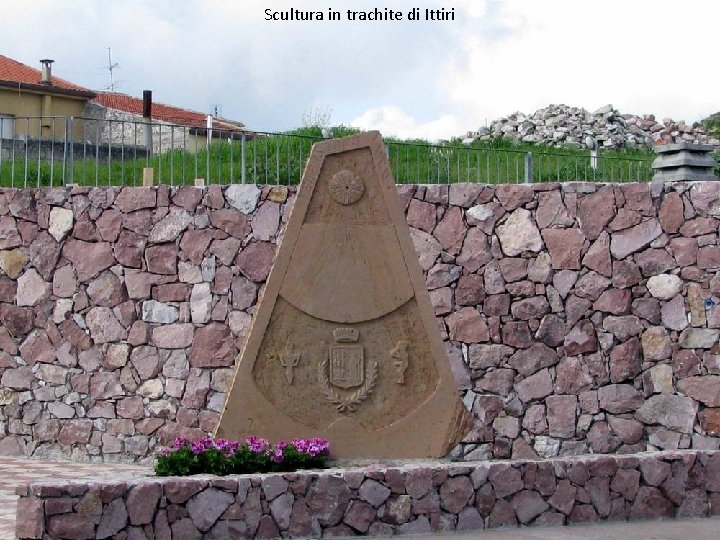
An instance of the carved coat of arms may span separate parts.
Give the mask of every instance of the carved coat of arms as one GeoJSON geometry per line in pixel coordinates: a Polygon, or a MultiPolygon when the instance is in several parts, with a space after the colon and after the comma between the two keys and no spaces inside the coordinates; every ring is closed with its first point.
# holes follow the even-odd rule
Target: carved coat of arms
{"type": "Polygon", "coordinates": [[[319,381],[328,400],[335,404],[338,412],[354,411],[357,405],[371,393],[377,379],[377,363],[373,361],[368,362],[367,367],[364,358],[364,350],[362,345],[350,344],[357,342],[359,338],[358,330],[351,328],[337,328],[333,333],[337,344],[330,347],[329,358],[320,365],[319,381]],[[345,392],[339,393],[337,389],[344,390],[357,389],[349,393],[345,392]]]}
{"type": "Polygon", "coordinates": [[[343,345],[341,346],[332,346],[330,352],[330,365],[329,382],[335,386],[345,389],[361,385],[364,380],[364,354],[363,347],[358,345],[352,346],[343,345]]]}

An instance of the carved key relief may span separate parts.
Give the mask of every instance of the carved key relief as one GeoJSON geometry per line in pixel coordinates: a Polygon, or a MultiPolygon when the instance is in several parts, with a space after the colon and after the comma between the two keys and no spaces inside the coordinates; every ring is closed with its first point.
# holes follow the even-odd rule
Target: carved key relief
{"type": "Polygon", "coordinates": [[[397,374],[397,378],[396,383],[400,385],[405,384],[405,373],[409,366],[409,341],[405,340],[401,340],[396,344],[395,348],[390,352],[393,359],[393,364],[395,367],[397,374]]]}

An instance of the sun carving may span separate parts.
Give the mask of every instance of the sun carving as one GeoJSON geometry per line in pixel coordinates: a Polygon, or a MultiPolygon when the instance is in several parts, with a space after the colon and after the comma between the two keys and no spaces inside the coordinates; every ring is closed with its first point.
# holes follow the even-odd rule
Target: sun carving
{"type": "Polygon", "coordinates": [[[358,201],[364,193],[365,188],[362,179],[351,171],[344,169],[335,174],[329,182],[329,190],[331,195],[334,200],[343,205],[349,205],[358,201]]]}

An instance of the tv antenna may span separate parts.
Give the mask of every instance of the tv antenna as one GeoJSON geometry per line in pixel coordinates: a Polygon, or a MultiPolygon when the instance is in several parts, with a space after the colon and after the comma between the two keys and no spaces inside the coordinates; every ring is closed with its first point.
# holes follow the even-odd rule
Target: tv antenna
{"type": "Polygon", "coordinates": [[[111,55],[111,47],[108,47],[108,69],[110,77],[110,85],[106,88],[113,92],[115,89],[115,85],[113,77],[113,73],[114,69],[116,69],[120,67],[118,63],[113,63],[111,55]]]}

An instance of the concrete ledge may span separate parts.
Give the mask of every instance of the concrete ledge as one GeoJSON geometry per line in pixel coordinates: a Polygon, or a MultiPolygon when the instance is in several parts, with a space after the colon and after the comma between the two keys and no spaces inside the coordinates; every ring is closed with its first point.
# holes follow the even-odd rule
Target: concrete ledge
{"type": "Polygon", "coordinates": [[[280,474],[222,477],[146,478],[109,480],[100,482],[41,482],[18,489],[17,537],[23,539],[88,539],[93,538],[218,539],[383,535],[475,530],[532,525],[558,525],[594,521],[640,520],[720,515],[720,451],[674,451],[621,456],[598,455],[540,461],[520,460],[497,462],[419,462],[280,474]]]}

